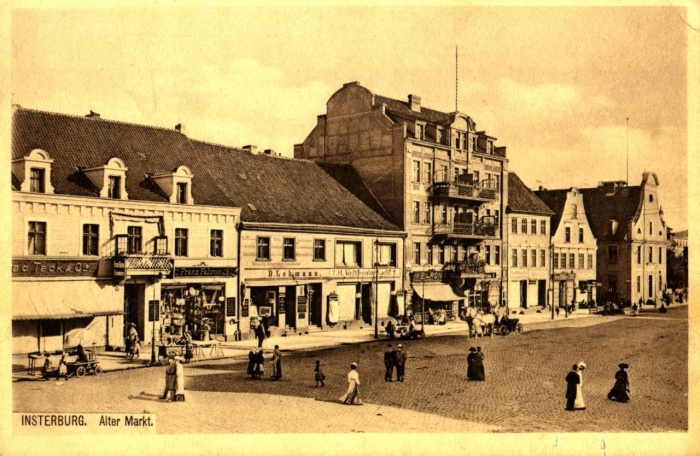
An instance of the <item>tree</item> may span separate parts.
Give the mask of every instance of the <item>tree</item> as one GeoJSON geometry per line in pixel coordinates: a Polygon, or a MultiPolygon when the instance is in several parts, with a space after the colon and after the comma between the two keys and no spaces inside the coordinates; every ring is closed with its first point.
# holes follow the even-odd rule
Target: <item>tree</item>
{"type": "Polygon", "coordinates": [[[677,256],[674,249],[667,249],[667,282],[669,287],[675,289],[688,287],[688,247],[684,247],[681,255],[677,256]]]}

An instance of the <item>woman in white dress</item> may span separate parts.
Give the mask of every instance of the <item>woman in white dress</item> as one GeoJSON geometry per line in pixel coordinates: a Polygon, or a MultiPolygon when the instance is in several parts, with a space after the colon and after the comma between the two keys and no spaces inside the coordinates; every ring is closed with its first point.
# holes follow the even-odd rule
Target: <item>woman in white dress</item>
{"type": "Polygon", "coordinates": [[[348,380],[348,389],[346,393],[340,399],[340,401],[347,405],[362,405],[359,393],[359,386],[360,384],[359,375],[357,371],[357,363],[351,363],[351,369],[347,376],[348,380]]]}
{"type": "Polygon", "coordinates": [[[580,378],[580,382],[576,386],[576,397],[574,403],[574,410],[585,410],[586,408],[583,396],[583,373],[586,368],[586,364],[583,362],[579,362],[577,366],[578,366],[578,374],[580,378]]]}

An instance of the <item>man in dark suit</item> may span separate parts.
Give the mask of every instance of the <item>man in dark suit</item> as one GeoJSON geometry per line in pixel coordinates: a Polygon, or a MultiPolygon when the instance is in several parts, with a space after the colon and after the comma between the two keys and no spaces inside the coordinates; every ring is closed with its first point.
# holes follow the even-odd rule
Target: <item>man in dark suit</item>
{"type": "Polygon", "coordinates": [[[384,353],[384,362],[386,370],[385,373],[385,382],[391,382],[392,380],[394,367],[396,363],[396,351],[392,348],[392,344],[388,344],[386,349],[384,353]]]}
{"type": "Polygon", "coordinates": [[[573,364],[572,370],[566,377],[567,386],[566,397],[567,401],[566,406],[566,410],[573,411],[577,392],[577,386],[580,382],[580,377],[578,373],[577,365],[573,364]]]}
{"type": "Polygon", "coordinates": [[[406,359],[406,354],[403,350],[402,344],[398,344],[397,350],[395,354],[396,358],[396,362],[397,380],[404,383],[404,378],[406,359]]]}

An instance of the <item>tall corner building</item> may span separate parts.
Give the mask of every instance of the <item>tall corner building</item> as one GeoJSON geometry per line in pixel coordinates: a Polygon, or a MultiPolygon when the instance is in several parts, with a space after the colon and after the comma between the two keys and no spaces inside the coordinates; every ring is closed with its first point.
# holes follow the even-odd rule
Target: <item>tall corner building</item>
{"type": "Polygon", "coordinates": [[[317,124],[302,143],[295,145],[294,157],[315,161],[361,199],[373,196],[377,210],[407,234],[404,255],[404,278],[411,286],[413,305],[424,303],[427,308],[446,310],[449,319],[459,311],[458,305],[500,304],[503,298],[502,267],[505,259],[502,232],[504,205],[507,200],[508,165],[505,147],[496,147],[496,138],[476,129],[474,119],[461,112],[443,112],[423,107],[419,95],[409,95],[405,101],[377,95],[355,81],[344,85],[328,99],[326,113],[318,116],[317,124]],[[342,168],[350,166],[363,182],[351,182],[343,177],[342,168]]]}

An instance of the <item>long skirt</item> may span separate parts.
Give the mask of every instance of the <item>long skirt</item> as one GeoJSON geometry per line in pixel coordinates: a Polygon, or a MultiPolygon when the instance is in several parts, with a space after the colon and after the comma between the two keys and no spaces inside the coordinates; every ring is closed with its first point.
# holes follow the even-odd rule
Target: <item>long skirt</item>
{"type": "Polygon", "coordinates": [[[340,399],[340,401],[347,405],[361,405],[362,403],[359,392],[359,386],[352,380],[349,385],[348,390],[340,399]]]}
{"type": "Polygon", "coordinates": [[[576,397],[574,403],[574,410],[585,410],[586,408],[584,401],[582,390],[582,386],[583,385],[579,384],[576,387],[576,397]]]}
{"type": "Polygon", "coordinates": [[[483,362],[475,361],[470,368],[471,374],[470,379],[478,381],[485,381],[485,372],[483,362]]]}
{"type": "Polygon", "coordinates": [[[609,399],[613,399],[620,402],[626,402],[630,399],[626,389],[626,384],[623,382],[616,382],[615,384],[609,393],[608,396],[609,399]]]}

